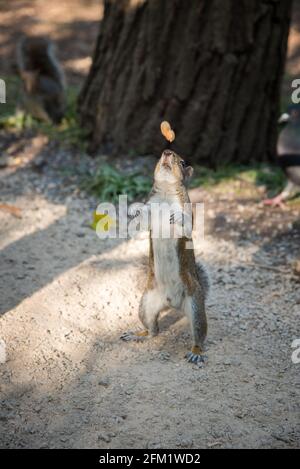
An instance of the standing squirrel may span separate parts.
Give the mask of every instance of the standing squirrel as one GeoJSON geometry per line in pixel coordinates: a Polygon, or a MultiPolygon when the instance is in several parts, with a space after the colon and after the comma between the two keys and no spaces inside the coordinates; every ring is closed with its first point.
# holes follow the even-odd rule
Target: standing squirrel
{"type": "Polygon", "coordinates": [[[53,43],[49,39],[42,37],[25,37],[20,40],[17,46],[17,65],[20,76],[23,82],[23,88],[22,103],[26,111],[30,113],[33,117],[50,122],[59,123],[64,115],[66,106],[65,97],[65,79],[63,71],[55,55],[53,43]]]}
{"type": "MultiPolygon", "coordinates": [[[[188,361],[197,364],[204,361],[203,346],[207,331],[207,322],[205,310],[205,301],[209,287],[209,281],[204,267],[196,262],[191,238],[192,234],[192,214],[187,212],[186,206],[190,207],[190,202],[186,186],[187,179],[192,175],[193,168],[187,165],[181,157],[171,150],[165,150],[156,166],[154,176],[154,184],[144,214],[151,211],[149,260],[147,284],[139,306],[139,318],[146,329],[135,333],[127,332],[120,337],[124,340],[141,340],[148,335],[153,336],[158,333],[158,319],[159,313],[166,309],[171,308],[183,311],[189,319],[192,333],[192,349],[186,356],[188,361]],[[171,236],[165,237],[160,234],[158,236],[154,235],[155,224],[153,220],[151,207],[155,204],[169,206],[171,209],[166,220],[160,223],[159,231],[165,222],[169,225],[169,232],[174,231],[175,225],[182,227],[186,225],[187,229],[180,237],[171,236]]],[[[141,215],[140,211],[133,215],[141,215]]]]}

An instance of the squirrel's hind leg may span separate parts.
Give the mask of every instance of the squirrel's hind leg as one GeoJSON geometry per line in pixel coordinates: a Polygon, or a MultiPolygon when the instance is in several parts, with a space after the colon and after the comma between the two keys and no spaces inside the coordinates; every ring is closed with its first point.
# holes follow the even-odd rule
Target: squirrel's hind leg
{"type": "Polygon", "coordinates": [[[146,330],[142,330],[135,332],[125,332],[121,337],[122,340],[129,341],[143,341],[146,337],[153,336],[157,335],[159,331],[158,326],[158,317],[160,312],[164,309],[166,305],[164,303],[162,296],[156,287],[155,289],[148,290],[144,293],[139,306],[139,318],[146,330]]]}
{"type": "Polygon", "coordinates": [[[207,331],[207,322],[205,310],[205,306],[204,297],[201,291],[197,289],[194,294],[185,298],[183,304],[183,309],[190,322],[192,335],[192,339],[193,343],[191,351],[186,354],[187,361],[192,363],[199,364],[203,363],[207,357],[203,354],[204,346],[204,342],[206,337],[207,331]]]}

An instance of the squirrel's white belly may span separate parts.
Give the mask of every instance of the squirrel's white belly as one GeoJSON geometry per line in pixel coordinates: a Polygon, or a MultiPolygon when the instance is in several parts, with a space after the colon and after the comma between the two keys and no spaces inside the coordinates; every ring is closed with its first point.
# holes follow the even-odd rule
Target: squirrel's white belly
{"type": "Polygon", "coordinates": [[[171,239],[153,238],[154,271],[156,282],[161,295],[165,304],[175,308],[179,308],[182,302],[184,290],[183,284],[180,277],[178,257],[177,247],[178,239],[171,239]]]}

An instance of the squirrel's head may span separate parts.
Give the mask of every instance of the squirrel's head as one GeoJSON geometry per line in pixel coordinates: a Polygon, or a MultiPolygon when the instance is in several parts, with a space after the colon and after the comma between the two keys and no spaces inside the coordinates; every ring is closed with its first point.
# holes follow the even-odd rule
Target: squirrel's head
{"type": "Polygon", "coordinates": [[[156,166],[154,174],[154,178],[155,182],[160,183],[169,183],[167,184],[183,183],[192,176],[193,172],[193,168],[186,163],[184,159],[174,152],[167,149],[162,154],[156,166]]]}

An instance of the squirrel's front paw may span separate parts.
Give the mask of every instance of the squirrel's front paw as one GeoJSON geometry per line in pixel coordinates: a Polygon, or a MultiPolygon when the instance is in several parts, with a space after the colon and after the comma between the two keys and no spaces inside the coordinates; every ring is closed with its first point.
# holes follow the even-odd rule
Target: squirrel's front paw
{"type": "Polygon", "coordinates": [[[182,230],[183,232],[182,234],[189,238],[192,236],[192,216],[188,213],[186,213],[180,210],[173,212],[170,216],[170,224],[177,225],[178,229],[182,230]]]}
{"type": "Polygon", "coordinates": [[[141,215],[142,211],[142,209],[141,204],[137,203],[136,204],[132,204],[128,209],[128,216],[132,219],[137,217],[141,215]]]}
{"type": "Polygon", "coordinates": [[[187,353],[185,357],[189,363],[192,363],[197,365],[200,367],[204,366],[203,365],[207,360],[207,356],[203,354],[202,353],[199,347],[195,346],[196,347],[193,347],[191,351],[187,353]]]}
{"type": "Polygon", "coordinates": [[[181,226],[183,225],[184,218],[184,215],[182,211],[178,210],[179,211],[173,212],[170,216],[170,224],[177,224],[181,226]]]}

